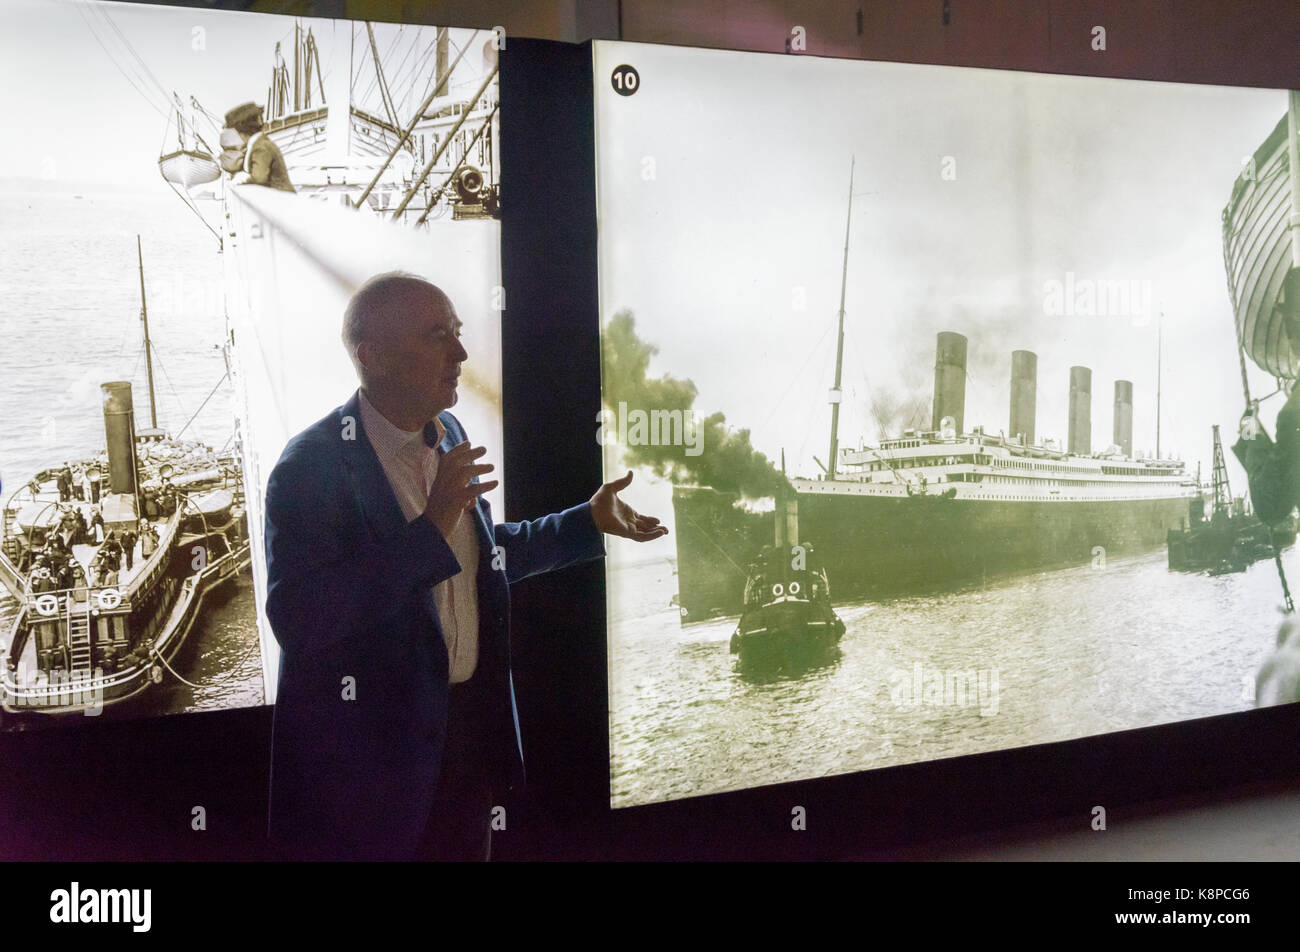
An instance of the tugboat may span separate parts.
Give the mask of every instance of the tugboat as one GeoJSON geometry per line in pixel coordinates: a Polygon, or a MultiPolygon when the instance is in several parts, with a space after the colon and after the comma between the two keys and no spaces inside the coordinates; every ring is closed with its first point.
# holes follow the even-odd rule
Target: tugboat
{"type": "MultiPolygon", "coordinates": [[[[130,382],[101,384],[107,448],[95,456],[46,469],[11,494],[0,510],[0,583],[20,602],[16,616],[0,647],[0,705],[6,713],[91,714],[135,696],[159,681],[190,633],[205,595],[215,586],[249,568],[250,555],[239,453],[220,455],[197,441],[174,439],[157,427],[151,360],[147,362],[153,427],[136,431],[130,382]]],[[[150,347],[146,310],[142,303],[146,355],[150,347]]]]}
{"type": "Polygon", "coordinates": [[[797,502],[792,495],[778,499],[776,543],[762,551],[750,565],[744,595],[744,610],[730,641],[730,652],[738,655],[742,668],[787,672],[806,669],[834,659],[846,627],[832,609],[828,579],[819,557],[809,542],[794,544],[787,540],[797,538],[797,502]]]}

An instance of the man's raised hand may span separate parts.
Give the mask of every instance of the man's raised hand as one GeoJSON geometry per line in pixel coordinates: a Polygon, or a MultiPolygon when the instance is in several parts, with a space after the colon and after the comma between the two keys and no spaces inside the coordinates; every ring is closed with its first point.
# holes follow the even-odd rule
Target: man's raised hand
{"type": "Polygon", "coordinates": [[[603,484],[590,499],[592,516],[597,529],[603,533],[628,538],[640,542],[650,541],[668,534],[668,529],[655,517],[641,515],[617,496],[618,492],[626,488],[632,481],[632,472],[630,469],[624,477],[603,484]]]}
{"type": "Polygon", "coordinates": [[[463,513],[476,504],[478,498],[498,485],[498,480],[472,483],[473,478],[491,472],[494,467],[490,464],[474,464],[475,460],[486,454],[486,447],[472,447],[467,440],[449,449],[440,459],[436,476],[423,514],[441,533],[448,543],[463,513]]]}

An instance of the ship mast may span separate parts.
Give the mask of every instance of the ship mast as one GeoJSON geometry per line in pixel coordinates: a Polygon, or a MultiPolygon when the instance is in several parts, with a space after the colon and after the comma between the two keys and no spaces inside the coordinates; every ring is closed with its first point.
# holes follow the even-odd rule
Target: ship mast
{"type": "Polygon", "coordinates": [[[152,346],[150,340],[145,293],[145,287],[140,236],[137,234],[137,245],[141,298],[141,313],[150,403],[151,421],[151,427],[157,429],[157,422],[154,378],[152,363],[152,346]]]}
{"type": "Polygon", "coordinates": [[[1162,372],[1162,325],[1163,311],[1161,310],[1158,315],[1157,336],[1157,397],[1156,430],[1156,459],[1160,459],[1161,394],[1162,372]]]}
{"type": "Polygon", "coordinates": [[[838,317],[837,355],[834,384],[829,393],[829,400],[832,410],[828,467],[826,471],[826,479],[834,479],[836,474],[838,451],[838,423],[840,406],[842,398],[841,384],[844,335],[845,304],[851,216],[851,207],[855,156],[851,161],[851,168],[846,217],[846,225],[840,307],[838,317]]]}

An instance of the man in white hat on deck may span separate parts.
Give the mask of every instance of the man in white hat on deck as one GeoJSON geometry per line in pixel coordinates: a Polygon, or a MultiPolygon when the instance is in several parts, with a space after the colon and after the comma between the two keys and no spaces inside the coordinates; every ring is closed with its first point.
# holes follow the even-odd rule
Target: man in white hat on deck
{"type": "Polygon", "coordinates": [[[232,129],[243,145],[243,160],[240,170],[244,181],[290,192],[296,191],[290,180],[285,160],[278,146],[265,134],[262,116],[262,107],[252,102],[239,105],[225,114],[226,129],[222,131],[223,150],[221,164],[230,172],[229,155],[233,139],[224,134],[232,129]]]}

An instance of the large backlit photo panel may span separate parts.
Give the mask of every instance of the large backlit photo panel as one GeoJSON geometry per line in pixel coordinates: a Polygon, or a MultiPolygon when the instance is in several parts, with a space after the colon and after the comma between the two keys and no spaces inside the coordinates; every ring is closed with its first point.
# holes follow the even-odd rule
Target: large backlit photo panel
{"type": "Polygon", "coordinates": [[[5,141],[24,144],[0,158],[0,281],[6,289],[0,322],[7,346],[0,358],[0,583],[0,730],[70,723],[77,715],[169,713],[272,703],[279,653],[264,615],[263,498],[266,479],[287,439],[347,400],[357,383],[339,336],[350,293],[375,274],[402,269],[436,282],[456,304],[468,353],[456,414],[500,460],[499,257],[495,38],[491,32],[207,11],[149,5],[10,1],[0,8],[5,141]],[[267,179],[231,127],[252,110],[284,160],[267,179]]]}
{"type": "Polygon", "coordinates": [[[620,807],[1074,738],[1233,712],[1289,699],[1275,656],[1288,579],[1297,578],[1293,522],[1268,499],[1254,500],[1234,447],[1250,400],[1270,436],[1297,374],[1285,302],[1297,262],[1286,225],[1296,184],[1287,158],[1288,92],[596,43],[595,62],[603,412],[597,422],[607,479],[633,468],[630,504],[665,518],[672,534],[650,548],[607,542],[611,804],[620,807]]]}

